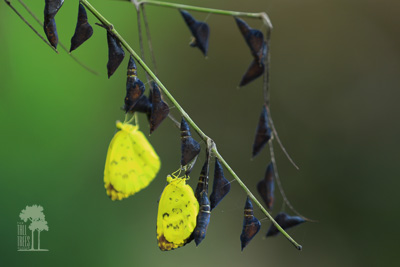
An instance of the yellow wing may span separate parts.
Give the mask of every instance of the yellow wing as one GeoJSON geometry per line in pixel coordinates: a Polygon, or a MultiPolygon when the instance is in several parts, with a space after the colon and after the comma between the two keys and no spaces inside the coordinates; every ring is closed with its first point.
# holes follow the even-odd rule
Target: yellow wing
{"type": "Polygon", "coordinates": [[[153,148],[143,134],[138,130],[138,126],[117,122],[117,127],[121,130],[116,133],[111,142],[108,151],[106,161],[104,176],[105,187],[108,195],[114,200],[120,200],[134,194],[147,186],[154,179],[160,168],[160,161],[153,148]]]}
{"type": "Polygon", "coordinates": [[[165,188],[161,196],[159,203],[157,221],[157,234],[158,244],[161,250],[165,251],[174,249],[183,246],[189,241],[190,237],[196,226],[196,220],[199,210],[199,205],[197,200],[194,195],[192,188],[185,183],[185,178],[173,178],[169,175],[166,180],[170,183],[165,188]]]}

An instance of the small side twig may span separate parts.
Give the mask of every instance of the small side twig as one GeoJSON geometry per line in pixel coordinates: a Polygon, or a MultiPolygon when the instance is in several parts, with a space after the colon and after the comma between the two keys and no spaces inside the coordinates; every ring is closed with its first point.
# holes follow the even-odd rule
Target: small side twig
{"type": "Polygon", "coordinates": [[[284,205],[285,204],[297,215],[307,221],[312,222],[317,222],[317,221],[310,219],[304,216],[297,211],[289,201],[283,189],[280,178],[278,172],[277,166],[274,153],[273,143],[270,140],[269,143],[269,147],[271,155],[271,161],[273,165],[274,171],[274,175],[280,192],[284,201],[284,205]]]}
{"type": "Polygon", "coordinates": [[[273,28],[271,21],[268,16],[265,12],[257,13],[248,12],[244,12],[225,10],[217,9],[202,7],[174,3],[149,0],[144,0],[137,3],[139,5],[150,5],[166,7],[177,9],[180,9],[189,10],[208,13],[212,13],[222,15],[234,16],[239,17],[248,17],[261,19],[266,26],[271,29],[273,28]]]}
{"type": "MultiPolygon", "coordinates": [[[[58,43],[64,51],[68,53],[71,58],[82,67],[86,69],[88,71],[95,75],[99,75],[98,73],[83,63],[77,58],[72,54],[71,54],[66,46],[60,41],[58,43]]],[[[22,0],[18,0],[19,2],[25,9],[35,20],[41,27],[43,27],[43,23],[41,21],[30,9],[22,0]]]]}
{"type": "Polygon", "coordinates": [[[44,42],[54,51],[57,53],[58,53],[57,49],[54,48],[39,32],[37,32],[35,28],[19,13],[12,5],[10,1],[6,0],[4,0],[7,5],[14,11],[27,26],[44,42]]]}
{"type": "Polygon", "coordinates": [[[143,5],[142,4],[141,9],[142,13],[146,31],[146,35],[148,42],[149,50],[151,55],[152,61],[153,66],[155,74],[157,75],[158,71],[156,60],[153,48],[151,35],[150,32],[149,26],[146,13],[145,10],[145,6],[143,5]]]}
{"type": "MultiPolygon", "coordinates": [[[[137,17],[137,25],[138,29],[139,43],[141,54],[142,59],[145,60],[145,53],[143,43],[143,39],[141,23],[141,16],[139,7],[136,5],[135,5],[137,9],[136,11],[137,17]]],[[[147,72],[145,73],[146,77],[147,83],[150,83],[150,78],[147,72]]]]}
{"type": "Polygon", "coordinates": [[[286,149],[283,145],[280,139],[274,124],[272,118],[269,108],[269,106],[266,106],[266,107],[268,114],[268,119],[271,126],[274,138],[276,139],[281,149],[284,153],[288,159],[291,164],[298,170],[299,170],[299,168],[289,154],[286,149]]]}

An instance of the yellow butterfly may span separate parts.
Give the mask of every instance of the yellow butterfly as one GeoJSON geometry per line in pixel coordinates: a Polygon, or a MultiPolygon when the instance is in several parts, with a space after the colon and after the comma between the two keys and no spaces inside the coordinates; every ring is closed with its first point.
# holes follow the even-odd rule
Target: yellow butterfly
{"type": "Polygon", "coordinates": [[[192,188],[186,184],[186,178],[173,175],[167,175],[167,180],[168,184],[164,190],[159,201],[157,221],[157,233],[158,245],[161,250],[166,251],[180,247],[191,241],[191,235],[196,226],[196,221],[199,210],[199,205],[197,200],[194,195],[192,188]]]}
{"type": "Polygon", "coordinates": [[[106,161],[104,175],[105,189],[112,200],[121,200],[134,194],[147,186],[154,179],[160,168],[160,160],[153,148],[137,125],[135,126],[128,123],[122,123],[117,121],[116,125],[119,130],[114,136],[109,146],[106,161]]]}

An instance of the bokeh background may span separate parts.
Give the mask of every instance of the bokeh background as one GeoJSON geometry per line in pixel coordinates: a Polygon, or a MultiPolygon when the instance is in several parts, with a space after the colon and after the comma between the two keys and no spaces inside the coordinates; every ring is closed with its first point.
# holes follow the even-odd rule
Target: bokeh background
{"type": "MultiPolygon", "coordinates": [[[[180,152],[179,131],[169,119],[149,138],[162,160],[161,172],[147,189],[124,201],[112,202],[106,195],[103,185],[103,169],[108,145],[115,131],[115,121],[124,117],[122,110],[128,56],[110,80],[106,77],[107,49],[105,30],[95,25],[96,19],[89,13],[89,19],[95,30],[94,36],[73,54],[100,74],[95,76],[78,65],[62,50],[56,55],[1,1],[0,6],[0,173],[2,188],[0,196],[0,266],[205,266],[394,266],[398,264],[399,212],[399,177],[400,17],[400,2],[395,0],[317,0],[289,1],[276,0],[220,1],[204,0],[179,2],[216,8],[257,12],[267,11],[274,25],[271,50],[271,111],[282,141],[300,167],[299,171],[294,169],[276,144],[277,161],[282,182],[290,201],[303,214],[320,222],[304,224],[288,231],[304,248],[299,252],[282,236],[264,239],[269,223],[258,209],[255,216],[262,219],[262,229],[244,251],[239,251],[245,194],[235,181],[230,193],[213,213],[206,238],[197,249],[193,243],[171,252],[162,252],[157,248],[156,233],[157,201],[165,184],[165,176],[179,168],[180,152]],[[27,205],[42,204],[50,230],[41,234],[41,246],[50,252],[17,252],[16,229],[20,211],[27,205]]],[[[177,10],[149,6],[147,10],[161,80],[202,129],[215,140],[221,153],[252,190],[264,174],[270,156],[267,149],[251,161],[251,148],[262,103],[262,83],[260,79],[241,89],[236,88],[251,59],[248,49],[231,17],[192,12],[196,18],[207,21],[211,28],[209,56],[205,60],[199,50],[189,47],[190,33],[177,10]]],[[[120,1],[91,0],[92,4],[108,18],[131,45],[139,52],[135,11],[131,3],[120,1]]],[[[68,47],[75,28],[78,1],[66,1],[56,18],[60,40],[68,47]]],[[[25,1],[41,18],[45,1],[25,1]]],[[[195,187],[202,162],[202,158],[194,169],[190,184],[195,187]]],[[[266,31],[259,20],[245,19],[251,26],[266,31]]],[[[141,129],[148,134],[146,117],[140,116],[141,129]]],[[[280,212],[281,200],[279,196],[273,214],[280,212]]],[[[28,18],[20,5],[14,0],[13,4],[28,18]]],[[[144,72],[139,69],[140,79],[145,80],[144,72]]],[[[179,118],[177,111],[173,108],[172,113],[179,118]]],[[[225,171],[228,180],[234,179],[225,171]]]]}

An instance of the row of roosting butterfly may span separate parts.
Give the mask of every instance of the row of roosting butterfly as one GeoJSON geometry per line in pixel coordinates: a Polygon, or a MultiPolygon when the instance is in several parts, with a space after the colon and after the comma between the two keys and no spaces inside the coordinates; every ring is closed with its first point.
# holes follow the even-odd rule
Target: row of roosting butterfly
{"type": "MultiPolygon", "coordinates": [[[[236,22],[251,51],[253,59],[248,69],[243,76],[240,82],[240,86],[244,86],[259,77],[264,73],[265,67],[264,61],[267,51],[267,46],[261,31],[251,28],[244,21],[239,18],[235,17],[236,22]]],[[[207,56],[210,31],[208,24],[204,22],[198,21],[187,11],[179,10],[183,17],[193,36],[193,40],[190,45],[199,48],[205,56],[207,56]]],[[[45,0],[44,21],[44,31],[51,45],[56,49],[58,44],[58,36],[55,17],[65,0],[45,0]]],[[[86,11],[83,5],[79,2],[78,18],[75,32],[71,40],[70,52],[76,49],[91,37],[93,33],[93,29],[88,20],[86,11]]],[[[113,34],[107,31],[107,39],[109,51],[109,60],[107,64],[108,76],[110,78],[119,66],[125,55],[120,43],[113,34]]]]}
{"type": "MultiPolygon", "coordinates": [[[[200,144],[192,138],[188,123],[182,117],[181,128],[181,169],[185,169],[185,176],[173,175],[167,177],[168,184],[165,188],[159,202],[159,206],[157,222],[157,237],[160,250],[169,250],[183,246],[194,239],[197,246],[204,239],[210,219],[211,212],[230,191],[230,183],[224,176],[221,164],[215,159],[213,191],[208,200],[208,189],[209,155],[203,166],[195,193],[185,182],[198,156],[200,152],[200,144]],[[189,163],[193,164],[188,168],[189,163]]],[[[138,127],[130,124],[117,122],[118,131],[111,142],[108,151],[105,169],[104,180],[107,193],[113,200],[126,198],[144,188],[154,179],[160,168],[160,160],[151,145],[138,127]]],[[[169,106],[162,100],[161,93],[156,83],[153,82],[148,98],[144,95],[145,87],[143,83],[137,76],[136,65],[131,55],[128,65],[124,111],[128,113],[140,112],[147,114],[150,125],[150,134],[154,131],[169,114],[169,106]]],[[[251,28],[241,19],[235,18],[237,24],[250,49],[253,60],[240,82],[240,86],[244,86],[262,75],[265,70],[265,58],[267,51],[267,45],[261,31],[251,28]]],[[[208,51],[209,27],[205,22],[196,21],[188,11],[180,11],[194,38],[190,46],[197,47],[206,55],[208,51]]],[[[45,18],[44,29],[47,37],[52,46],[57,47],[58,38],[55,20],[55,16],[63,4],[64,0],[45,0],[45,18]]],[[[240,237],[242,250],[260,230],[261,222],[254,216],[252,203],[247,196],[245,207],[242,233],[240,237]]],[[[93,29],[88,22],[86,11],[83,5],[79,4],[78,20],[75,33],[71,40],[71,52],[77,48],[92,36],[93,29]]],[[[119,41],[111,32],[107,30],[107,38],[109,53],[107,67],[109,79],[113,74],[126,56],[119,41]]],[[[264,104],[260,117],[253,146],[253,154],[254,158],[271,139],[271,133],[266,106],[264,104]]],[[[257,184],[257,189],[268,209],[272,209],[274,201],[274,172],[272,162],[268,166],[264,179],[257,184]]],[[[274,218],[284,230],[304,222],[303,218],[281,212],[274,218]]],[[[279,233],[278,229],[272,224],[267,232],[267,236],[273,236],[279,233]]]]}

